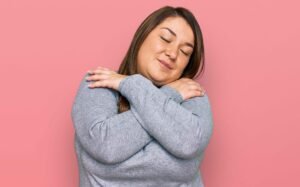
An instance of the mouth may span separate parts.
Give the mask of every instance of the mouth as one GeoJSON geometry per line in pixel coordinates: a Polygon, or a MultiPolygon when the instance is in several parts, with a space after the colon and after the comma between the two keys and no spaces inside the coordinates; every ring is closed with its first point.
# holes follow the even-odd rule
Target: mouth
{"type": "Polygon", "coordinates": [[[164,61],[158,59],[159,62],[165,67],[171,70],[172,69],[173,69],[171,66],[171,65],[164,61]]]}

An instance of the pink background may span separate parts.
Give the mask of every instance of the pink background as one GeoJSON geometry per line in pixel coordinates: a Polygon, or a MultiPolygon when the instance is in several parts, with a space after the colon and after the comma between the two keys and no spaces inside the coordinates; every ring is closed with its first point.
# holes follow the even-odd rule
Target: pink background
{"type": "Polygon", "coordinates": [[[125,54],[135,31],[143,19],[153,11],[164,5],[185,6],[195,14],[202,28],[206,50],[206,72],[199,82],[206,90],[210,98],[214,119],[214,132],[201,167],[205,185],[209,187],[296,187],[300,186],[300,151],[299,147],[300,119],[299,110],[300,98],[299,73],[300,68],[299,47],[300,43],[299,4],[296,0],[281,1],[276,0],[178,1],[125,1],[111,1],[48,0],[44,1],[36,0],[0,0],[0,83],[1,89],[0,96],[0,186],[61,187],[72,187],[78,184],[78,170],[73,144],[74,130],[71,121],[71,105],[83,74],[89,69],[102,65],[116,70],[125,54]]]}

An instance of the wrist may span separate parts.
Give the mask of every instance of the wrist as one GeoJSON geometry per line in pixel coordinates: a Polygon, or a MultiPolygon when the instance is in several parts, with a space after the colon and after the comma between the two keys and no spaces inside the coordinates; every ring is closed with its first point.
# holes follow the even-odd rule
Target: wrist
{"type": "Polygon", "coordinates": [[[125,75],[121,75],[117,82],[116,89],[118,92],[120,90],[120,86],[124,80],[128,77],[130,76],[125,75]]]}

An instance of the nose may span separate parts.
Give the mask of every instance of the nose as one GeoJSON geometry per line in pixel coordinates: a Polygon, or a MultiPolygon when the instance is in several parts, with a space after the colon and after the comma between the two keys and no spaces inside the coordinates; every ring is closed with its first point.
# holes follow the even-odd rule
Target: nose
{"type": "Polygon", "coordinates": [[[175,60],[177,58],[178,52],[177,48],[175,47],[169,46],[166,50],[166,52],[165,52],[168,57],[173,60],[175,60]]]}

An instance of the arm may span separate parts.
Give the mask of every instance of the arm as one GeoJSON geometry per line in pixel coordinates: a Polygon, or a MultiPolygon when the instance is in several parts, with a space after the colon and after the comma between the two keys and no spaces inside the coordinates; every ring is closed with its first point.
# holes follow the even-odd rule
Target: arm
{"type": "Polygon", "coordinates": [[[152,136],[167,150],[172,154],[180,158],[187,159],[193,158],[199,155],[205,148],[207,146],[212,133],[213,125],[211,110],[209,101],[207,95],[200,97],[195,97],[185,100],[181,104],[177,103],[161,92],[153,85],[151,81],[139,74],[135,74],[127,77],[120,82],[119,89],[120,93],[127,98],[131,106],[131,110],[140,123],[148,133],[152,136]]]}
{"type": "MultiPolygon", "coordinates": [[[[80,85],[72,107],[72,118],[75,130],[79,141],[86,151],[93,157],[103,163],[112,164],[125,160],[137,152],[153,139],[145,130],[136,119],[131,110],[118,114],[117,113],[117,105],[116,92],[110,89],[104,88],[96,88],[92,89],[88,88],[88,82],[85,81],[85,76],[82,80],[80,85]]],[[[161,88],[162,93],[171,96],[175,101],[180,102],[182,101],[180,94],[170,87],[165,86],[161,88]]]]}

